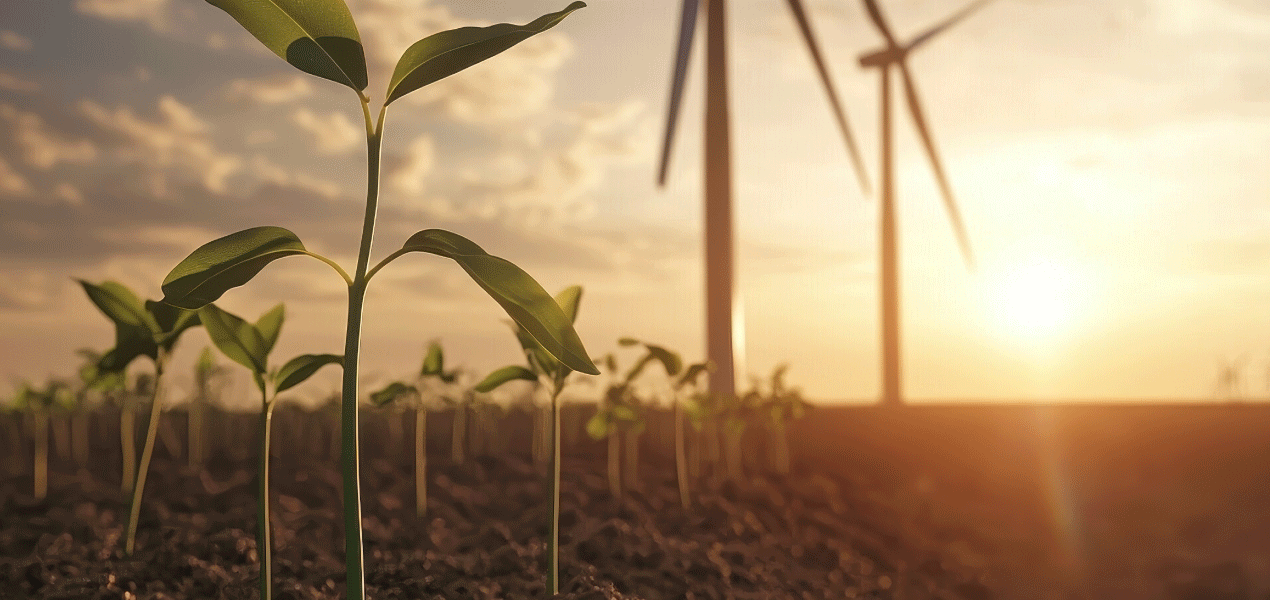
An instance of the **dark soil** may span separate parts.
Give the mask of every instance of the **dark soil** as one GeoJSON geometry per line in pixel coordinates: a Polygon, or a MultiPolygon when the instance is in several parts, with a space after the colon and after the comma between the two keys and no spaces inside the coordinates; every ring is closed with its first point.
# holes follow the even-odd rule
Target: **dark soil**
{"type": "MultiPolygon", "coordinates": [[[[902,516],[862,494],[859,485],[822,476],[756,477],[747,485],[715,484],[695,495],[693,509],[683,511],[672,479],[649,475],[621,502],[610,497],[600,461],[567,460],[562,493],[561,599],[866,598],[993,598],[970,546],[900,538],[902,516]]],[[[37,504],[29,497],[29,478],[10,479],[0,487],[0,598],[254,598],[256,581],[253,475],[244,464],[217,463],[199,473],[163,456],[152,465],[134,557],[124,558],[120,539],[127,503],[117,484],[82,476],[57,475],[48,500],[37,504]]],[[[481,457],[454,465],[434,458],[427,519],[414,516],[413,483],[401,466],[374,458],[363,471],[368,595],[377,600],[451,598],[527,598],[544,596],[544,546],[549,514],[543,475],[524,458],[511,454],[497,459],[481,457]]],[[[344,571],[338,472],[331,461],[312,461],[274,473],[275,591],[279,600],[342,597],[344,571]]]]}

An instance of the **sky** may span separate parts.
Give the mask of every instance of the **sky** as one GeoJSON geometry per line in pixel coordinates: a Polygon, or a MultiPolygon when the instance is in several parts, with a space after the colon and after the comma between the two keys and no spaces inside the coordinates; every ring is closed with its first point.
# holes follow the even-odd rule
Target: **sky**
{"type": "MultiPolygon", "coordinates": [[[[979,263],[973,272],[962,261],[926,160],[902,106],[895,106],[905,394],[914,401],[1214,399],[1222,366],[1237,363],[1244,397],[1270,396],[1270,162],[1270,6],[1260,0],[998,0],[913,53],[909,61],[979,263]]],[[[108,348],[114,331],[73,280],[120,281],[152,299],[169,269],[205,241],[259,224],[288,227],[310,247],[352,269],[365,188],[365,140],[359,104],[348,88],[293,70],[212,5],[194,0],[41,0],[0,4],[0,347],[0,386],[74,373],[77,347],[108,348]]],[[[677,1],[594,0],[554,28],[493,59],[393,103],[387,118],[376,258],[422,228],[450,228],[523,267],[551,292],[576,283],[586,288],[577,329],[593,357],[616,351],[622,363],[635,358],[615,342],[628,335],[677,349],[691,362],[704,358],[702,234],[702,37],[698,39],[668,186],[654,184],[678,22],[677,1]]],[[[877,201],[863,195],[785,1],[747,0],[728,4],[738,284],[744,309],[744,373],[763,374],[788,361],[789,379],[815,401],[872,401],[879,393],[877,201]]],[[[421,255],[399,259],[377,276],[367,299],[362,372],[366,386],[415,372],[428,340],[440,339],[451,363],[484,372],[522,358],[499,308],[449,260],[421,255]]],[[[457,26],[526,21],[567,6],[566,0],[348,0],[368,55],[372,103],[377,106],[397,57],[415,40],[457,26]]],[[[319,262],[294,258],[272,264],[254,282],[228,292],[217,304],[251,319],[285,301],[288,318],[275,356],[342,351],[345,294],[342,281],[319,262]]],[[[878,76],[855,59],[882,43],[859,2],[810,0],[808,8],[874,180],[878,169],[878,76]]],[[[881,0],[894,29],[906,39],[961,7],[947,0],[881,0]]],[[[174,360],[176,397],[207,337],[199,330],[185,336],[174,360]]],[[[308,385],[310,394],[328,394],[337,381],[331,373],[308,385]]]]}

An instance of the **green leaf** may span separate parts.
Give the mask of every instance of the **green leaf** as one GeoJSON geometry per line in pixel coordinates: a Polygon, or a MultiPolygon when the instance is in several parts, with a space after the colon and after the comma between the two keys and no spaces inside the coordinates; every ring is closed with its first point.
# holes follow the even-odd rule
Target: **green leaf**
{"type": "Polygon", "coordinates": [[[430,376],[444,377],[444,358],[442,348],[438,342],[434,341],[430,343],[421,368],[420,375],[425,377],[430,376]]]}
{"type": "Polygon", "coordinates": [[[174,268],[167,276],[162,285],[164,303],[188,309],[198,309],[216,300],[229,289],[243,285],[251,279],[269,263],[280,258],[308,253],[296,235],[284,228],[267,226],[244,230],[212,241],[198,248],[174,268]]]}
{"type": "Polygon", "coordinates": [[[583,291],[581,286],[577,285],[573,285],[566,288],[557,294],[554,298],[556,302],[572,323],[576,323],[577,316],[579,311],[581,296],[583,291]]]}
{"type": "Polygon", "coordinates": [[[171,351],[180,335],[190,328],[201,325],[197,311],[180,308],[160,302],[147,300],[145,304],[146,310],[153,316],[159,327],[161,333],[155,337],[156,343],[167,351],[171,351]]]}
{"type": "Polygon", "coordinates": [[[209,3],[227,12],[249,32],[273,52],[300,70],[350,87],[359,92],[367,87],[367,73],[365,57],[359,34],[350,12],[343,0],[208,0],[209,3]]]}
{"type": "Polygon", "coordinates": [[[538,382],[538,376],[532,371],[522,366],[516,365],[511,365],[499,369],[491,373],[475,386],[475,390],[482,393],[489,392],[508,382],[515,380],[524,380],[534,382],[538,382]]]}
{"type": "Polygon", "coordinates": [[[324,366],[332,364],[343,365],[343,356],[330,354],[305,354],[296,357],[286,363],[277,373],[274,377],[275,387],[275,394],[279,393],[303,382],[324,366]]]}
{"type": "Polygon", "coordinates": [[[703,363],[695,363],[689,366],[682,376],[675,385],[676,388],[680,388],[686,385],[695,383],[695,381],[701,374],[710,370],[712,365],[707,362],[703,363]]]}
{"type": "Polygon", "coordinates": [[[615,428],[611,418],[611,412],[602,410],[594,415],[586,424],[586,430],[588,434],[592,439],[599,440],[606,438],[615,428]]]}
{"type": "Polygon", "coordinates": [[[260,332],[251,324],[240,318],[219,308],[213,304],[208,304],[199,310],[199,316],[213,343],[230,359],[250,369],[256,374],[267,373],[267,344],[260,332]]]}
{"type": "Polygon", "coordinates": [[[284,321],[285,313],[285,305],[280,303],[269,311],[262,315],[256,322],[255,327],[266,343],[265,352],[266,356],[271,353],[279,337],[281,327],[284,321]]]}
{"type": "Polygon", "coordinates": [[[142,327],[116,324],[116,341],[115,346],[98,360],[98,367],[105,371],[116,372],[123,372],[137,357],[146,356],[156,360],[158,354],[158,348],[153,335],[149,330],[142,327]]]}
{"type": "Polygon", "coordinates": [[[161,333],[160,327],[138,296],[124,285],[113,281],[106,281],[99,285],[93,284],[83,280],[77,280],[81,285],[92,302],[109,318],[116,324],[142,328],[154,334],[161,333]]]}
{"type": "Polygon", "coordinates": [[[426,252],[453,259],[505,310],[510,317],[550,354],[571,369],[593,375],[600,373],[589,357],[571,321],[554,299],[529,275],[511,262],[489,255],[479,246],[458,234],[438,229],[429,229],[417,233],[410,237],[401,250],[405,252],[426,252]]]}
{"type": "Polygon", "coordinates": [[[553,27],[572,12],[585,6],[584,2],[577,1],[561,11],[545,15],[525,25],[499,24],[486,27],[463,27],[434,34],[415,43],[404,52],[396,66],[386,93],[385,106],[409,93],[454,74],[496,55],[535,35],[553,27]]]}
{"type": "Polygon", "coordinates": [[[395,401],[411,393],[418,394],[418,389],[414,386],[408,385],[402,382],[393,382],[380,390],[371,393],[370,397],[373,403],[378,406],[382,406],[395,401]]]}

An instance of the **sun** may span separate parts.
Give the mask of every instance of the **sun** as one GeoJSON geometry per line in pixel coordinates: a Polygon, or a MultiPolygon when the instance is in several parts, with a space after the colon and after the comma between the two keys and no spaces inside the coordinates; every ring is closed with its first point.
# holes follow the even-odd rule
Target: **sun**
{"type": "Polygon", "coordinates": [[[1034,258],[1003,269],[986,280],[984,305],[991,318],[1002,331],[1019,341],[1030,342],[1051,342],[1071,331],[1082,310],[1087,286],[1076,270],[1061,262],[1045,258],[1034,258]]]}

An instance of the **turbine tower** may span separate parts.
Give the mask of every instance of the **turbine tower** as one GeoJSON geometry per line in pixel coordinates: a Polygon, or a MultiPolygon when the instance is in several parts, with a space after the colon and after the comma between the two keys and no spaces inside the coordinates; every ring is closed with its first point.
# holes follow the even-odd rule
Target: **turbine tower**
{"type": "Polygon", "coordinates": [[[935,148],[925,114],[906,60],[909,54],[945,30],[981,8],[991,0],[978,0],[904,44],[898,42],[875,0],[864,0],[867,13],[886,42],[883,48],[860,55],[859,64],[866,68],[877,68],[881,73],[880,115],[880,211],[880,281],[882,348],[882,404],[895,406],[903,404],[901,377],[899,282],[892,134],[891,99],[891,75],[893,67],[899,71],[907,107],[932,168],[960,248],[968,267],[973,271],[974,261],[966,232],[939,155],[935,148]]]}
{"type": "MultiPolygon", "coordinates": [[[[683,0],[676,56],[658,177],[659,187],[665,185],[697,19],[703,9],[706,15],[705,180],[705,247],[707,346],[707,357],[716,367],[710,374],[710,392],[728,395],[735,393],[737,362],[743,362],[743,317],[734,287],[734,268],[730,126],[727,78],[725,0],[683,0]]],[[[811,55],[865,194],[870,194],[869,184],[861,157],[801,0],[786,0],[811,55]]]]}

